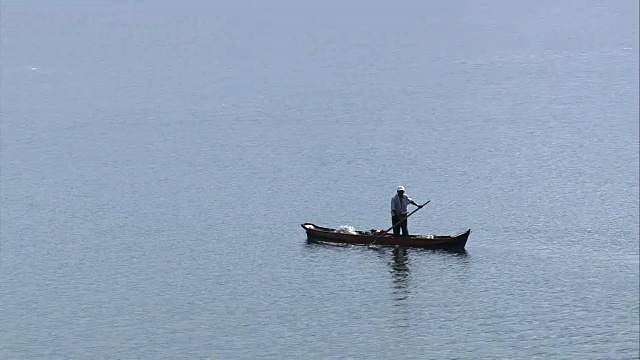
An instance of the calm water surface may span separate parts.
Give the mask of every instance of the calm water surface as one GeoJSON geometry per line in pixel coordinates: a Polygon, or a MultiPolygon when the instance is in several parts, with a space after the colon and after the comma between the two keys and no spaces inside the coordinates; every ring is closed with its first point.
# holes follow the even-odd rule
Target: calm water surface
{"type": "Polygon", "coordinates": [[[462,1],[455,4],[417,1],[386,2],[202,1],[93,1],[81,4],[27,0],[2,2],[1,87],[0,358],[65,358],[372,359],[639,359],[639,225],[638,2],[628,0],[511,2],[462,1]],[[432,201],[408,221],[413,233],[450,233],[471,227],[472,233],[465,254],[400,249],[373,249],[308,244],[299,223],[384,229],[389,226],[389,200],[400,183],[417,202],[432,201]]]}

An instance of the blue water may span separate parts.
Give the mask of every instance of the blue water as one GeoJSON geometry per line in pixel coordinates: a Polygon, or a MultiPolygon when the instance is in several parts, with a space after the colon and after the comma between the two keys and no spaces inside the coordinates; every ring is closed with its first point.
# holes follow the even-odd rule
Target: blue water
{"type": "Polygon", "coordinates": [[[0,358],[403,359],[638,359],[640,334],[638,3],[633,1],[441,2],[405,1],[297,2],[291,1],[94,1],[82,3],[4,0],[1,5],[0,264],[0,358]],[[381,230],[390,227],[389,202],[399,184],[418,202],[432,201],[408,220],[411,233],[446,234],[472,228],[465,254],[429,251],[308,244],[300,222],[381,230]]]}

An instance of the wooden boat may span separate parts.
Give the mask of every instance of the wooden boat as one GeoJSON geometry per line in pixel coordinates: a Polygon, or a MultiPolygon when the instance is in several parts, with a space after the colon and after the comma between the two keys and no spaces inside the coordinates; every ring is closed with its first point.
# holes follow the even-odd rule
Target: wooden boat
{"type": "Polygon", "coordinates": [[[394,246],[409,247],[429,249],[439,249],[460,250],[464,248],[471,231],[470,229],[453,235],[415,235],[396,237],[390,234],[384,234],[384,230],[375,230],[361,231],[349,229],[336,229],[318,226],[312,223],[304,223],[300,225],[305,229],[309,241],[327,242],[344,244],[365,245],[394,246]]]}

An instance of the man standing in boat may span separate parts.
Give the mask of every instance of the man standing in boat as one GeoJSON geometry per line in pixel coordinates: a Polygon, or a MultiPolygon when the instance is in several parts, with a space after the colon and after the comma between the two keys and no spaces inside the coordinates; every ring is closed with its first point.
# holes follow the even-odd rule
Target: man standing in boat
{"type": "Polygon", "coordinates": [[[393,233],[394,237],[400,237],[400,231],[402,231],[402,236],[409,236],[407,222],[407,208],[408,204],[420,207],[417,203],[412,200],[409,196],[405,194],[405,188],[402,186],[398,186],[397,190],[397,194],[391,199],[391,211],[392,217],[393,233]]]}

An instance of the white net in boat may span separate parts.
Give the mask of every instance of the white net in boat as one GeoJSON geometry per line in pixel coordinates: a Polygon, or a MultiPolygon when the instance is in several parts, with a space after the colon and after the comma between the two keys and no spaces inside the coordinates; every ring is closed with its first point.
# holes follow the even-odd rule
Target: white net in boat
{"type": "Polygon", "coordinates": [[[340,227],[335,231],[342,233],[355,234],[356,234],[356,231],[354,227],[352,226],[344,225],[340,227]]]}

